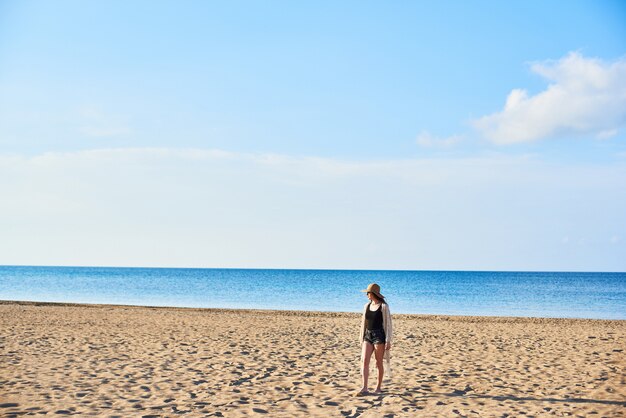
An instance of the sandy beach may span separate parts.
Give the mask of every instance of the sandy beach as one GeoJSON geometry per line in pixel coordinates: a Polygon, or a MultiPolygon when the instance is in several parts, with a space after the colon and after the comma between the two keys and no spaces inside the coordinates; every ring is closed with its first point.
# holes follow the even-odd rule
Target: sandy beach
{"type": "Polygon", "coordinates": [[[100,305],[75,305],[1,302],[0,307],[0,416],[47,415],[79,415],[132,417],[187,416],[240,416],[407,417],[416,416],[521,417],[541,416],[613,417],[626,415],[626,321],[394,315],[393,377],[386,383],[383,395],[355,396],[360,385],[358,333],[359,314],[131,307],[100,305]]]}

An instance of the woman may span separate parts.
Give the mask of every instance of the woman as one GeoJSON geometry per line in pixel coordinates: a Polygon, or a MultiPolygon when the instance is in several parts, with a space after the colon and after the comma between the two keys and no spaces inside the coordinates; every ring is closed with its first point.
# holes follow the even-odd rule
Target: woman
{"type": "Polygon", "coordinates": [[[362,387],[358,394],[361,395],[368,393],[368,388],[369,366],[372,353],[374,353],[378,372],[378,381],[376,389],[374,393],[380,393],[382,390],[382,384],[384,373],[383,359],[391,348],[392,336],[392,324],[390,311],[388,305],[380,291],[380,287],[377,283],[372,283],[362,292],[366,292],[369,302],[365,304],[362,320],[360,338],[362,349],[361,367],[362,377],[362,387]]]}

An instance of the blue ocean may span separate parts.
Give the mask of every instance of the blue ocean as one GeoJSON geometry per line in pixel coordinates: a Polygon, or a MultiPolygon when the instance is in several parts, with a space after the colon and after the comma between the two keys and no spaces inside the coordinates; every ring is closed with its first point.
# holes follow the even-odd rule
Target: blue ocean
{"type": "Polygon", "coordinates": [[[359,312],[367,298],[359,291],[372,282],[377,282],[393,313],[497,316],[626,319],[626,273],[516,272],[418,271],[310,270],[151,268],[0,266],[0,300],[90,303],[182,307],[263,309],[359,312]]]}

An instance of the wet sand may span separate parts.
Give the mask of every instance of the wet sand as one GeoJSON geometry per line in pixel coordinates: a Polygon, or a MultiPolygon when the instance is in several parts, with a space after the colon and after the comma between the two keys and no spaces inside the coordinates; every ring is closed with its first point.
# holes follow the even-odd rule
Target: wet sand
{"type": "MultiPolygon", "coordinates": [[[[546,416],[611,417],[626,416],[626,321],[394,315],[393,378],[386,382],[383,395],[355,396],[360,384],[358,335],[360,316],[356,314],[299,312],[190,309],[0,302],[0,416],[44,415],[74,415],[155,417],[159,416],[384,417],[440,416],[449,417],[542,417],[546,416]]],[[[373,361],[370,387],[374,387],[373,361]]]]}

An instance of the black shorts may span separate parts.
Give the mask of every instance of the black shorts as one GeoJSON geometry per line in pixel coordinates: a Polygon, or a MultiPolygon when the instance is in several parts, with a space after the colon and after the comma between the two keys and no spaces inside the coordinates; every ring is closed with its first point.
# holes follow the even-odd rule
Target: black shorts
{"type": "Polygon", "coordinates": [[[364,337],[364,341],[365,341],[372,344],[383,344],[386,342],[386,338],[385,333],[383,329],[378,329],[370,330],[366,329],[364,337]]]}

